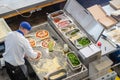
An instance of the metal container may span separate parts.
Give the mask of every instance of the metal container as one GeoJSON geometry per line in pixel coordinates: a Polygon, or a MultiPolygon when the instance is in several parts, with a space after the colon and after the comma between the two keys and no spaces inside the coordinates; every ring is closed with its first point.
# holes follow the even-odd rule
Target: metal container
{"type": "MultiPolygon", "coordinates": [[[[81,54],[80,50],[85,47],[77,46],[76,41],[77,40],[81,37],[81,36],[77,36],[73,39],[70,38],[72,37],[66,36],[66,33],[68,32],[63,32],[62,30],[58,28],[58,23],[55,23],[51,18],[51,14],[55,13],[59,13],[57,12],[61,11],[68,17],[64,20],[70,20],[71,23],[69,25],[73,24],[75,25],[75,28],[73,29],[75,29],[79,29],[80,31],[80,33],[82,33],[82,37],[84,37],[84,36],[88,38],[90,41],[90,45],[92,44],[96,44],[96,43],[100,37],[104,30],[104,27],[93,18],[90,13],[77,2],[77,0],[68,0],[63,10],[56,11],[52,13],[48,14],[48,21],[52,26],[53,28],[70,47],[74,52],[75,50],[76,55],[80,58],[83,63],[85,63],[86,67],[89,64],[84,58],[81,54]]],[[[97,59],[100,57],[96,56],[95,60],[97,57],[97,59]]],[[[89,45],[84,46],[87,47],[89,47],[89,45]]],[[[69,31],[72,31],[73,30],[72,28],[72,30],[69,31]]],[[[89,60],[92,61],[94,60],[89,60]]],[[[90,57],[89,59],[91,59],[90,57]]],[[[66,24],[68,25],[67,23],[66,24]]]]}
{"type": "Polygon", "coordinates": [[[72,22],[73,23],[77,25],[77,27],[78,27],[84,31],[87,35],[93,42],[97,42],[97,41],[104,30],[104,27],[97,22],[86,9],[85,9],[75,0],[68,0],[63,10],[60,10],[52,13],[48,15],[48,18],[52,21],[55,26],[57,24],[55,23],[54,22],[51,18],[51,15],[61,13],[66,15],[66,19],[68,20],[71,20],[72,22]],[[100,29],[99,30],[99,31],[96,30],[100,29]]]}
{"type": "Polygon", "coordinates": [[[81,68],[81,63],[79,59],[75,54],[74,52],[68,52],[67,55],[68,65],[69,63],[72,70],[76,70],[80,68],[81,68]],[[77,62],[77,65],[73,65],[75,64],[73,62],[77,62]],[[73,61],[72,63],[71,59],[70,59],[71,57],[73,61]],[[70,55],[71,55],[71,56],[70,57],[70,55]],[[76,61],[76,60],[77,60],[78,61],[76,61]]]}
{"type": "Polygon", "coordinates": [[[103,76],[95,80],[115,80],[115,79],[117,75],[118,74],[114,71],[110,72],[103,76]]]}
{"type": "Polygon", "coordinates": [[[89,75],[91,80],[96,80],[96,79],[101,77],[102,76],[103,76],[108,73],[111,67],[111,66],[113,63],[107,56],[103,56],[103,57],[100,58],[102,59],[99,59],[90,63],[89,66],[89,75]]]}
{"type": "Polygon", "coordinates": [[[75,40],[75,44],[77,44],[75,46],[79,49],[83,48],[84,47],[88,46],[93,43],[86,37],[84,36],[82,37],[78,38],[80,39],[75,40]]]}
{"type": "Polygon", "coordinates": [[[87,76],[88,75],[88,71],[86,67],[83,65],[82,64],[82,68],[75,71],[73,71],[70,73],[74,72],[73,73],[77,71],[79,72],[74,74],[68,76],[64,79],[61,80],[81,80],[87,76]]]}
{"type": "Polygon", "coordinates": [[[48,76],[48,80],[60,80],[67,77],[67,71],[65,69],[61,69],[52,73],[48,76]],[[52,77],[57,76],[56,78],[52,78],[52,77]],[[61,74],[61,75],[60,75],[61,74]],[[58,76],[57,75],[58,75],[58,76]]]}

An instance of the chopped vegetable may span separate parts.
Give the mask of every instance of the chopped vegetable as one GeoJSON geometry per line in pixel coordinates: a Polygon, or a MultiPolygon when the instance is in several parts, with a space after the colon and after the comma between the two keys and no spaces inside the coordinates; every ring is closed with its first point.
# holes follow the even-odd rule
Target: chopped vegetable
{"type": "Polygon", "coordinates": [[[71,32],[71,35],[73,35],[77,33],[78,31],[79,33],[79,29],[73,29],[75,30],[71,32]]]}
{"type": "Polygon", "coordinates": [[[90,40],[86,37],[81,37],[83,38],[79,38],[77,41],[81,46],[85,46],[90,44],[90,40]]]}
{"type": "Polygon", "coordinates": [[[70,52],[71,53],[67,53],[69,54],[67,55],[69,60],[73,66],[78,66],[80,63],[79,59],[77,57],[74,53],[70,52]]]}
{"type": "Polygon", "coordinates": [[[65,34],[70,37],[74,36],[74,33],[75,35],[78,31],[79,33],[79,29],[74,29],[70,31],[65,34]]]}

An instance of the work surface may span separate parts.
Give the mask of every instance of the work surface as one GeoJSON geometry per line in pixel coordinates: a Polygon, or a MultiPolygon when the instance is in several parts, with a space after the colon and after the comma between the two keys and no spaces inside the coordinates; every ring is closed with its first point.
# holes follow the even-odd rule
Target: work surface
{"type": "Polygon", "coordinates": [[[67,71],[66,75],[67,73],[67,77],[63,80],[73,80],[80,79],[86,76],[87,74],[87,69],[81,62],[81,67],[78,67],[77,70],[72,70],[72,69],[68,62],[67,61],[66,54],[64,52],[63,46],[65,43],[60,37],[54,30],[47,22],[46,22],[42,24],[34,27],[33,29],[32,27],[32,31],[31,31],[28,36],[30,35],[34,35],[35,32],[39,30],[47,30],[49,33],[49,38],[54,40],[55,41],[55,45],[52,52],[49,52],[49,48],[46,48],[39,44],[44,40],[40,40],[40,39],[33,37],[35,36],[31,37],[29,37],[35,39],[37,42],[36,47],[33,47],[34,50],[38,50],[41,51],[42,55],[40,60],[36,62],[37,61],[31,61],[29,58],[28,60],[33,69],[40,80],[44,80],[44,77],[49,73],[53,72],[53,71],[61,69],[61,68],[66,70],[67,71]],[[79,76],[80,75],[82,76],[79,76]]]}

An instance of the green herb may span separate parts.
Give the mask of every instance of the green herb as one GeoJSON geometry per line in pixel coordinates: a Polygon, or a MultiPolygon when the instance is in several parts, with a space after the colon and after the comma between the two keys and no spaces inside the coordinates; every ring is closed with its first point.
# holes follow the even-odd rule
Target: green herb
{"type": "Polygon", "coordinates": [[[85,46],[89,44],[90,44],[90,40],[86,37],[83,37],[77,40],[80,45],[85,46]]]}
{"type": "Polygon", "coordinates": [[[77,33],[78,31],[79,33],[79,29],[74,29],[73,33],[72,31],[71,34],[72,35],[73,35],[77,33]]]}
{"type": "Polygon", "coordinates": [[[72,30],[66,33],[67,36],[72,36],[78,32],[79,32],[79,29],[76,29],[72,30]]]}
{"type": "Polygon", "coordinates": [[[80,64],[80,62],[76,55],[73,53],[68,53],[68,55],[67,55],[73,66],[76,66],[80,64]]]}

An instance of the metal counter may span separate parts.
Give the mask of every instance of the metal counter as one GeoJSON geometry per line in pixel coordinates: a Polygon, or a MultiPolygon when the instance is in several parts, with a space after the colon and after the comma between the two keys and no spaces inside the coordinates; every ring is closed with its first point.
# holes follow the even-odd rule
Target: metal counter
{"type": "MultiPolygon", "coordinates": [[[[42,56],[40,60],[36,62],[37,61],[30,61],[28,58],[28,60],[34,71],[40,80],[44,80],[44,76],[48,74],[46,73],[49,73],[49,71],[47,71],[41,68],[43,68],[43,67],[47,62],[49,60],[57,59],[58,63],[60,66],[60,68],[62,68],[66,70],[67,72],[67,77],[63,79],[66,80],[76,80],[81,79],[87,75],[88,74],[88,70],[87,69],[83,64],[82,68],[74,71],[73,72],[67,62],[66,56],[63,51],[63,46],[65,43],[58,35],[47,22],[45,23],[44,23],[40,25],[33,27],[32,31],[28,34],[32,35],[30,34],[34,35],[36,31],[44,29],[49,31],[49,33],[52,39],[55,40],[56,43],[54,48],[53,52],[49,52],[48,49],[45,49],[40,46],[34,48],[34,50],[40,50],[42,52],[42,56]]],[[[49,66],[51,65],[47,66],[47,67],[51,67],[49,66]]],[[[52,69],[51,71],[53,71],[52,69]]]]}
{"type": "MultiPolygon", "coordinates": [[[[76,0],[74,1],[75,0],[71,1],[73,0],[68,0],[63,10],[56,11],[52,13],[49,13],[48,16],[48,22],[52,25],[53,25],[54,30],[58,33],[61,37],[70,47],[70,48],[76,52],[76,55],[78,55],[82,62],[87,66],[89,65],[89,63],[95,60],[100,58],[101,55],[100,50],[100,49],[94,44],[97,42],[101,35],[104,30],[104,27],[103,27],[95,20],[94,19],[88,11],[79,4],[76,0]],[[79,31],[77,36],[77,32],[75,35],[72,35],[76,37],[74,37],[70,36],[70,37],[66,35],[68,32],[67,30],[65,33],[64,28],[68,29],[69,25],[70,27],[72,23],[73,24],[75,25],[74,29],[76,29],[80,30],[79,31]],[[80,38],[82,38],[85,37],[89,39],[90,43],[87,45],[83,47],[82,48],[80,43],[80,47],[77,43],[80,38]],[[96,46],[94,47],[99,49],[93,49],[90,54],[86,55],[89,57],[85,57],[84,54],[86,53],[80,51],[83,50],[87,52],[88,50],[92,50],[90,48],[90,45],[94,45],[96,46]],[[67,24],[66,25],[65,27],[61,26],[63,24],[63,25],[67,24]],[[65,17],[60,17],[62,15],[65,17]],[[60,26],[61,27],[63,28],[61,30],[60,26]],[[77,10],[75,9],[80,8],[77,10]],[[59,20],[56,19],[58,18],[59,20]],[[70,39],[72,38],[73,40],[70,39]],[[98,32],[97,30],[98,28],[98,32]],[[86,47],[86,51],[85,49],[86,47]]],[[[69,30],[69,32],[72,31],[73,30],[69,30]]],[[[74,28],[71,28],[69,29],[73,29],[74,28]]]]}

